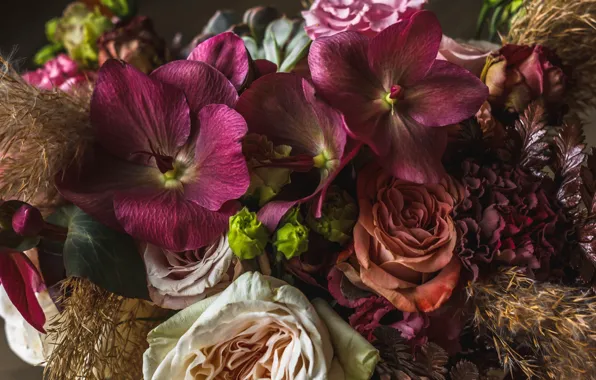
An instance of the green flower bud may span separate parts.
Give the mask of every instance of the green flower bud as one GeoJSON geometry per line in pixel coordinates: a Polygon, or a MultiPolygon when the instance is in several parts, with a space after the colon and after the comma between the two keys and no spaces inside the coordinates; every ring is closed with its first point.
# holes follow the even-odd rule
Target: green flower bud
{"type": "Polygon", "coordinates": [[[98,9],[94,11],[89,10],[85,4],[76,2],[68,6],[65,10],[63,16],[57,23],[54,35],[55,40],[63,45],[70,57],[85,66],[91,66],[96,64],[98,59],[97,50],[97,40],[103,33],[112,28],[113,25],[109,19],[101,14],[98,9]]]}
{"type": "Polygon", "coordinates": [[[59,44],[50,44],[45,46],[38,51],[35,55],[33,59],[34,63],[39,66],[43,65],[51,59],[55,58],[58,53],[63,50],[63,45],[59,44]]]}
{"type": "Polygon", "coordinates": [[[358,215],[358,208],[354,201],[347,192],[337,188],[331,188],[322,209],[322,217],[317,219],[309,213],[306,221],[310,228],[330,241],[345,245],[351,238],[351,231],[356,222],[358,215]]]}
{"type": "Polygon", "coordinates": [[[309,228],[302,224],[302,218],[299,212],[299,208],[297,207],[288,212],[282,221],[281,226],[276,232],[275,239],[273,244],[277,251],[283,254],[288,260],[294,257],[296,257],[307,251],[309,242],[308,238],[309,228]]]}
{"type": "Polygon", "coordinates": [[[276,159],[289,157],[292,147],[285,145],[280,145],[276,146],[263,135],[251,134],[246,136],[243,145],[243,152],[247,158],[251,177],[250,185],[245,196],[255,200],[260,208],[279,193],[284,186],[290,183],[291,169],[283,168],[264,167],[263,164],[269,163],[272,158],[276,159]]]}
{"type": "Polygon", "coordinates": [[[57,26],[59,22],[60,18],[54,18],[46,22],[45,26],[45,30],[46,36],[49,42],[56,43],[58,42],[55,37],[56,33],[57,26]]]}
{"type": "Polygon", "coordinates": [[[228,237],[230,247],[236,256],[244,260],[255,258],[263,253],[268,240],[268,232],[266,228],[257,218],[256,213],[248,211],[248,209],[244,208],[229,219],[229,228],[228,237]]]}
{"type": "MultiPolygon", "coordinates": [[[[102,0],[99,2],[105,6],[112,12],[117,16],[121,18],[125,18],[131,15],[134,8],[134,2],[131,7],[128,0],[102,0]]],[[[129,1],[132,3],[134,0],[129,1]]]]}

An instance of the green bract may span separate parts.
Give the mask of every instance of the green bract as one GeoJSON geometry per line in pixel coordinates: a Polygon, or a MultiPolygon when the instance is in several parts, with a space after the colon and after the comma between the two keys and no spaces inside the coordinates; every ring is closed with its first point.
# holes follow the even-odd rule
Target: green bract
{"type": "Polygon", "coordinates": [[[274,246],[278,252],[283,254],[288,260],[294,257],[296,257],[307,251],[309,242],[308,238],[309,228],[302,224],[302,219],[298,208],[291,209],[281,222],[281,226],[276,232],[274,243],[274,246]]]}
{"type": "Polygon", "coordinates": [[[322,217],[318,219],[315,218],[309,213],[306,221],[310,228],[330,241],[345,245],[351,238],[351,231],[356,222],[358,215],[358,208],[354,201],[347,192],[341,190],[336,188],[331,188],[322,209],[322,217]]]}
{"type": "Polygon", "coordinates": [[[125,18],[130,16],[134,13],[133,11],[135,7],[134,0],[101,0],[101,3],[117,16],[121,18],[125,18]]]}
{"type": "Polygon", "coordinates": [[[236,256],[243,260],[255,258],[263,253],[268,240],[268,233],[266,228],[257,218],[256,213],[248,211],[248,209],[244,208],[229,219],[229,228],[228,237],[230,247],[236,256]]]}
{"type": "Polygon", "coordinates": [[[104,32],[112,28],[113,25],[109,19],[101,14],[98,9],[91,11],[85,4],[76,2],[70,5],[66,8],[62,17],[56,24],[53,36],[56,42],[62,44],[71,58],[84,66],[92,66],[96,64],[98,58],[96,41],[104,32]]]}

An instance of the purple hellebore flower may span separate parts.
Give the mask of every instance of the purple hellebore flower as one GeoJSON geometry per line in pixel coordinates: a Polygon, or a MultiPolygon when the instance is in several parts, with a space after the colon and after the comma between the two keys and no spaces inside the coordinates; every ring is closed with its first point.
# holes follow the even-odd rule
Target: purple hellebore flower
{"type": "Polygon", "coordinates": [[[108,226],[123,229],[133,237],[173,251],[180,251],[196,249],[209,243],[227,229],[228,219],[235,212],[236,202],[231,201],[243,195],[249,184],[249,174],[240,143],[247,131],[245,120],[233,109],[238,97],[236,89],[224,75],[206,63],[194,61],[175,61],[160,67],[147,76],[128,64],[112,60],[101,66],[91,102],[91,121],[96,137],[96,144],[93,154],[84,161],[81,170],[69,169],[58,181],[59,188],[64,197],[108,226]]]}
{"type": "Polygon", "coordinates": [[[452,63],[436,59],[442,39],[441,27],[434,13],[421,10],[408,19],[397,23],[387,28],[372,39],[355,32],[343,32],[327,38],[319,38],[312,44],[309,56],[309,64],[313,81],[317,90],[330,104],[344,113],[347,122],[349,135],[370,146],[380,158],[380,163],[394,175],[402,179],[418,182],[438,182],[444,171],[440,160],[447,144],[447,131],[441,127],[459,122],[475,114],[488,96],[487,87],[470,72],[452,63]]]}
{"type": "MultiPolygon", "coordinates": [[[[320,210],[327,188],[343,167],[356,153],[360,145],[352,147],[347,145],[346,126],[342,114],[316,97],[313,86],[307,81],[295,74],[278,73],[267,75],[257,80],[241,95],[236,109],[247,121],[249,133],[264,135],[275,145],[287,145],[292,148],[291,156],[274,163],[274,167],[285,167],[300,172],[311,172],[318,171],[318,185],[307,194],[301,192],[283,191],[259,211],[259,219],[272,231],[286,212],[296,204],[314,200],[315,215],[320,216],[320,210]],[[292,193],[288,198],[284,194],[292,193]]],[[[297,185],[293,188],[303,190],[307,187],[302,181],[293,181],[297,185]]],[[[290,184],[288,188],[294,187],[290,184]]]]}

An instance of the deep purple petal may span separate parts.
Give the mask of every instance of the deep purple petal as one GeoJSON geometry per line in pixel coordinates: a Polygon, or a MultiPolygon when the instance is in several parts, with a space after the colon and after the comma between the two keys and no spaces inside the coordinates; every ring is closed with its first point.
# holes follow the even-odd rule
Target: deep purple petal
{"type": "Polygon", "coordinates": [[[304,154],[315,156],[326,150],[332,158],[341,159],[346,139],[345,123],[341,114],[323,102],[314,97],[314,88],[308,82],[297,75],[286,73],[278,73],[265,76],[257,80],[241,96],[236,109],[247,121],[249,132],[264,135],[276,145],[284,144],[292,147],[291,155],[304,154]]]}
{"type": "Polygon", "coordinates": [[[201,206],[213,211],[219,210],[226,201],[240,198],[246,191],[250,183],[250,178],[245,158],[242,152],[242,140],[247,131],[246,122],[239,113],[225,105],[210,105],[203,108],[198,115],[200,128],[195,148],[196,179],[184,185],[184,194],[186,198],[193,200],[201,206]]]}
{"type": "Polygon", "coordinates": [[[28,204],[24,204],[13,214],[12,221],[12,229],[18,234],[22,236],[37,236],[44,226],[44,220],[40,211],[36,208],[28,204]]]}
{"type": "Polygon", "coordinates": [[[235,204],[229,202],[218,212],[209,211],[190,200],[185,199],[181,191],[175,190],[161,190],[133,191],[117,194],[114,198],[114,206],[117,219],[128,233],[135,238],[177,252],[188,250],[197,249],[211,242],[225,231],[228,225],[229,217],[234,214],[237,208],[235,204]]]}
{"type": "Polygon", "coordinates": [[[35,290],[42,280],[37,270],[32,262],[23,253],[9,250],[4,248],[0,248],[0,281],[4,288],[10,300],[26,321],[37,330],[44,333],[45,315],[35,295],[35,290]]]}
{"type": "MultiPolygon", "coordinates": [[[[372,146],[374,145],[372,137],[381,121],[389,112],[389,108],[383,99],[386,92],[382,85],[369,68],[367,54],[369,43],[369,39],[355,32],[343,32],[331,37],[318,39],[312,43],[308,59],[313,81],[318,92],[334,107],[341,111],[345,116],[351,136],[372,146]]],[[[385,144],[381,146],[374,146],[375,151],[385,154],[390,146],[385,144]]]]}
{"type": "Polygon", "coordinates": [[[442,37],[442,31],[439,22],[434,13],[427,11],[419,11],[407,19],[399,22],[387,28],[371,40],[368,55],[370,66],[375,74],[381,79],[385,89],[389,91],[392,85],[408,86],[423,78],[431,67],[438,53],[442,37]]]}
{"type": "Polygon", "coordinates": [[[256,71],[256,76],[259,77],[277,72],[277,66],[276,64],[265,59],[259,59],[261,60],[256,60],[255,59],[254,64],[256,71]]]}
{"type": "Polygon", "coordinates": [[[379,162],[385,169],[390,171],[397,178],[419,183],[438,183],[444,175],[444,169],[441,160],[447,144],[447,131],[442,128],[432,128],[421,125],[413,120],[405,120],[396,115],[391,119],[392,123],[389,135],[384,137],[391,140],[391,148],[388,155],[379,158],[379,162]]]}
{"type": "Polygon", "coordinates": [[[91,103],[91,121],[95,130],[97,142],[109,152],[123,159],[146,163],[151,159],[148,154],[135,154],[139,152],[154,152],[172,157],[188,139],[190,132],[190,123],[189,108],[182,91],[151,78],[139,71],[131,65],[119,61],[109,60],[100,68],[91,103]]]}
{"type": "Polygon", "coordinates": [[[163,187],[159,179],[162,173],[155,167],[148,167],[125,161],[111,155],[97,146],[94,153],[86,158],[80,170],[72,166],[66,173],[57,175],[56,182],[58,189],[64,198],[104,224],[115,229],[122,229],[115,216],[113,204],[114,194],[119,191],[127,191],[131,189],[156,188],[163,187]]]}
{"type": "Polygon", "coordinates": [[[226,32],[208,39],[195,47],[186,60],[204,62],[212,66],[224,74],[237,90],[241,89],[246,79],[249,69],[249,56],[242,39],[232,32],[226,32]]]}
{"type": "Polygon", "coordinates": [[[404,110],[408,115],[419,123],[426,126],[443,126],[459,122],[472,116],[477,112],[488,97],[488,88],[483,82],[467,70],[455,64],[446,61],[436,60],[427,76],[413,86],[405,90],[404,104],[404,110]]]}
{"type": "Polygon", "coordinates": [[[259,221],[271,232],[275,231],[279,222],[287,212],[289,210],[302,200],[296,200],[294,201],[274,201],[266,204],[258,211],[257,216],[259,221]]]}
{"type": "Polygon", "coordinates": [[[161,81],[175,86],[183,91],[186,96],[190,108],[192,112],[197,113],[205,106],[209,104],[224,104],[234,108],[238,98],[237,92],[232,84],[223,74],[204,62],[190,61],[181,61],[174,61],[160,67],[151,73],[151,77],[155,78],[161,81]]]}

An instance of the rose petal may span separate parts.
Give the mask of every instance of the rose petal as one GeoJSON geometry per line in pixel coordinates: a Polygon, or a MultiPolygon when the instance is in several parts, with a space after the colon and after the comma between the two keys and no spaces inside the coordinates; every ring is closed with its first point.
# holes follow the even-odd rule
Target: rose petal
{"type": "Polygon", "coordinates": [[[436,60],[426,77],[405,91],[404,109],[407,114],[419,123],[425,126],[444,126],[457,123],[476,114],[488,96],[488,88],[476,77],[467,70],[449,62],[436,60]]]}
{"type": "Polygon", "coordinates": [[[197,46],[190,54],[187,59],[191,61],[202,61],[212,66],[224,74],[237,90],[241,89],[245,81],[249,71],[249,57],[243,41],[240,37],[231,32],[226,32],[208,39],[197,46]]]}
{"type": "Polygon", "coordinates": [[[151,190],[117,193],[114,199],[114,205],[116,217],[127,233],[136,238],[173,251],[181,251],[199,248],[209,243],[226,230],[229,217],[235,213],[237,207],[231,204],[225,206],[218,212],[213,212],[203,208],[194,202],[183,198],[182,194],[176,190],[157,190],[151,190]]]}
{"type": "Polygon", "coordinates": [[[213,211],[220,209],[224,203],[230,200],[240,198],[246,191],[250,183],[250,178],[245,158],[242,152],[242,139],[246,134],[247,128],[245,120],[234,110],[225,105],[207,105],[198,114],[200,128],[195,148],[196,180],[184,185],[185,196],[201,206],[213,211]]]}
{"type": "Polygon", "coordinates": [[[74,204],[85,212],[106,225],[114,229],[122,229],[114,214],[113,199],[115,193],[132,189],[154,188],[163,187],[159,180],[161,173],[156,167],[149,167],[132,163],[113,156],[101,148],[96,146],[94,153],[85,159],[80,170],[74,167],[69,168],[64,174],[59,174],[56,178],[56,186],[63,197],[74,204]]]}
{"type": "Polygon", "coordinates": [[[14,251],[4,248],[0,248],[0,281],[13,305],[17,308],[25,320],[33,327],[40,332],[44,333],[45,315],[36,297],[34,289],[38,287],[38,283],[42,281],[39,273],[33,264],[23,253],[14,251]]]}
{"type": "Polygon", "coordinates": [[[260,60],[255,60],[254,63],[255,68],[257,77],[266,76],[264,75],[271,74],[277,72],[277,66],[276,64],[265,59],[258,59],[260,60]]]}
{"type": "Polygon", "coordinates": [[[151,77],[159,80],[159,81],[173,85],[182,90],[186,96],[191,111],[197,113],[205,106],[209,104],[224,104],[234,108],[238,98],[237,92],[232,84],[223,74],[204,62],[192,61],[181,61],[174,61],[160,67],[151,73],[151,77]]]}
{"type": "Polygon", "coordinates": [[[145,163],[149,162],[150,156],[143,154],[132,155],[139,152],[156,152],[163,155],[173,156],[188,139],[190,132],[190,123],[189,108],[183,93],[174,87],[160,82],[145,75],[131,65],[110,59],[100,68],[97,81],[91,101],[90,115],[98,143],[110,153],[122,159],[145,163]]]}
{"type": "Polygon", "coordinates": [[[410,18],[397,23],[387,28],[371,40],[368,55],[369,64],[375,74],[382,79],[382,84],[388,92],[392,85],[410,86],[424,77],[431,67],[438,53],[442,37],[442,31],[439,22],[434,13],[427,11],[419,11],[410,18]]]}

